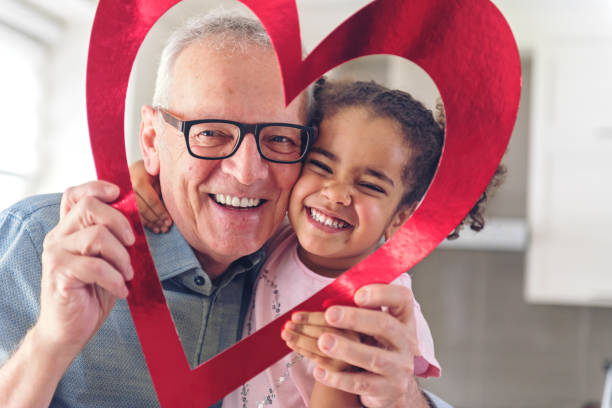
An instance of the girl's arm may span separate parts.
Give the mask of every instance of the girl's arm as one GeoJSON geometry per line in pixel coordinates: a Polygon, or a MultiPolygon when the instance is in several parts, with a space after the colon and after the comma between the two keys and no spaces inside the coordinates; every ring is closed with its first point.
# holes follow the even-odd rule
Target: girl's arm
{"type": "MultiPolygon", "coordinates": [[[[320,368],[333,371],[351,371],[356,369],[344,361],[331,359],[319,350],[318,339],[323,333],[332,331],[346,337],[358,340],[360,336],[355,332],[344,330],[339,330],[326,325],[323,312],[299,312],[293,315],[292,320],[285,325],[282,336],[288,347],[319,365],[315,369],[315,377],[320,368]],[[309,324],[299,323],[305,321],[309,324]]],[[[361,407],[358,395],[342,391],[338,389],[329,387],[316,380],[309,402],[309,408],[361,407]]]]}
{"type": "Polygon", "coordinates": [[[363,407],[360,403],[358,395],[349,393],[333,388],[327,386],[317,381],[316,380],[309,403],[309,408],[335,408],[339,407],[356,408],[363,407]]]}
{"type": "Polygon", "coordinates": [[[156,233],[167,232],[172,224],[172,220],[160,198],[161,194],[159,180],[158,176],[151,176],[146,172],[143,161],[139,160],[131,164],[129,167],[130,176],[136,199],[137,204],[142,221],[145,227],[156,233]]]}

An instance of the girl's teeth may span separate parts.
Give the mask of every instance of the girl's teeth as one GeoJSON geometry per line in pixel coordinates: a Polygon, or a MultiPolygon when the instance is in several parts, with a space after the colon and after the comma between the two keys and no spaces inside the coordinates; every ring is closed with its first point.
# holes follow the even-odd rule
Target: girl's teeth
{"type": "Polygon", "coordinates": [[[331,218],[326,216],[314,209],[310,207],[310,213],[313,219],[319,223],[326,226],[335,228],[336,229],[340,229],[345,228],[348,224],[341,221],[335,220],[331,218]]]}

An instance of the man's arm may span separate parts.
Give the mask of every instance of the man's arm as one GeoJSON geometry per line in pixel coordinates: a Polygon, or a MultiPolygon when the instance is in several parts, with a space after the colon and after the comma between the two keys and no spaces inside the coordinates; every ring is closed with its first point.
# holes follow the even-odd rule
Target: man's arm
{"type": "Polygon", "coordinates": [[[412,292],[404,286],[377,284],[366,286],[357,291],[354,300],[359,307],[332,306],[326,311],[325,318],[328,324],[338,328],[352,330],[373,337],[377,344],[370,345],[352,341],[332,333],[327,333],[319,338],[319,348],[330,357],[346,361],[365,370],[357,373],[337,373],[329,371],[315,371],[322,376],[315,378],[323,384],[360,395],[363,405],[370,407],[405,407],[428,408],[429,403],[420,388],[414,376],[414,355],[418,351],[416,329],[414,317],[412,292]],[[383,305],[388,309],[388,313],[380,310],[383,305]]]}
{"type": "Polygon", "coordinates": [[[45,407],[49,405],[59,381],[71,363],[74,358],[64,350],[59,350],[49,345],[47,341],[38,334],[33,328],[26,336],[16,352],[0,370],[0,407],[45,407]]]}
{"type": "Polygon", "coordinates": [[[452,408],[452,406],[433,394],[425,390],[422,391],[426,397],[431,407],[436,408],[452,408]]]}
{"type": "Polygon", "coordinates": [[[0,407],[44,407],[50,403],[58,383],[73,360],[92,337],[109,314],[117,298],[124,298],[128,295],[125,281],[133,277],[128,253],[125,247],[135,241],[128,220],[118,211],[106,204],[116,199],[119,193],[117,187],[105,182],[93,182],[67,190],[62,199],[59,224],[46,236],[43,247],[40,304],[40,313],[37,321],[11,357],[0,369],[0,407]]]}

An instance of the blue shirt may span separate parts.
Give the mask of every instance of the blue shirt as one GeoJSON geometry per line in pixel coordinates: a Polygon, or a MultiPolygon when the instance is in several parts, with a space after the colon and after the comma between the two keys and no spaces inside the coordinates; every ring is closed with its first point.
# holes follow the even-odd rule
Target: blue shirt
{"type": "MultiPolygon", "coordinates": [[[[187,358],[191,366],[195,367],[236,342],[240,337],[244,317],[249,304],[254,280],[264,259],[262,251],[240,259],[232,264],[215,285],[203,270],[193,251],[175,227],[168,234],[148,234],[147,239],[161,282],[187,358]]],[[[60,382],[50,407],[83,407],[110,408],[159,407],[157,399],[134,327],[126,301],[120,299],[98,332],[74,361],[60,382]]],[[[7,360],[37,319],[39,311],[42,245],[45,235],[58,223],[61,194],[35,196],[24,200],[0,214],[0,366],[7,360]]]]}

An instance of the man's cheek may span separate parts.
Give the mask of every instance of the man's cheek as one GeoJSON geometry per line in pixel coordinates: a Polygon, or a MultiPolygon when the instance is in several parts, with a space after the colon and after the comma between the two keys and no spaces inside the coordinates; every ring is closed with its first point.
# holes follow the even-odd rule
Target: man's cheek
{"type": "Polygon", "coordinates": [[[285,168],[285,172],[280,172],[286,176],[284,176],[286,180],[284,181],[285,187],[290,193],[299,178],[301,173],[302,167],[301,163],[300,163],[290,165],[291,168],[288,172],[285,168]]]}

